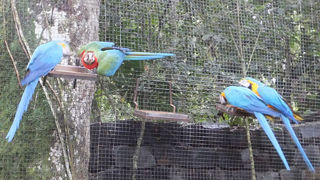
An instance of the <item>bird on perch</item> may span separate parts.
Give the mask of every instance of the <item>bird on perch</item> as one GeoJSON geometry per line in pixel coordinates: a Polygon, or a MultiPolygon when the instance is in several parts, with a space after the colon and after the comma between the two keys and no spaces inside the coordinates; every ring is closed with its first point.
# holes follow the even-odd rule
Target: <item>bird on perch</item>
{"type": "Polygon", "coordinates": [[[39,80],[42,76],[46,76],[62,59],[63,55],[70,55],[70,50],[69,46],[66,42],[62,41],[51,41],[41,45],[36,48],[27,66],[27,72],[24,78],[21,82],[22,86],[26,85],[25,89],[22,96],[17,109],[14,119],[6,138],[10,142],[11,142],[18,128],[24,112],[27,110],[28,106],[39,80]]]}
{"type": "Polygon", "coordinates": [[[244,110],[252,114],[254,114],[262,128],[265,132],[271,142],[279,155],[281,159],[287,170],[290,170],[290,168],[282,150],[278,142],[265,117],[265,115],[267,115],[275,117],[279,117],[280,113],[271,109],[265,104],[263,100],[250,90],[248,88],[242,87],[233,86],[229,86],[221,93],[220,98],[220,103],[225,105],[227,104],[231,104],[231,105],[244,110]]]}
{"type": "Polygon", "coordinates": [[[304,120],[303,119],[300,115],[293,111],[292,107],[288,104],[285,100],[275,89],[270,87],[263,83],[253,78],[247,77],[243,79],[238,83],[242,86],[248,88],[258,96],[266,103],[269,108],[278,112],[279,112],[280,116],[276,116],[281,118],[285,126],[299,150],[302,156],[310,171],[314,172],[315,171],[309,159],[299,141],[290,123],[290,119],[298,125],[298,121],[304,120]]]}
{"type": "Polygon", "coordinates": [[[121,65],[123,61],[140,60],[145,60],[160,59],[169,56],[175,56],[175,54],[167,53],[160,53],[138,52],[133,52],[127,48],[123,48],[115,46],[115,43],[111,42],[106,42],[94,41],[82,46],[78,52],[78,54],[81,58],[81,62],[85,68],[90,69],[97,68],[97,72],[99,75],[110,76],[114,75],[121,65]]]}

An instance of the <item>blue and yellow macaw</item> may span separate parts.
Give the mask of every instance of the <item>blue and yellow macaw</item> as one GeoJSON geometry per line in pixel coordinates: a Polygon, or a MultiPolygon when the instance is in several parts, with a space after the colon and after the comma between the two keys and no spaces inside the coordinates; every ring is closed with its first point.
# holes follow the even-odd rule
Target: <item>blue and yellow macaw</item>
{"type": "Polygon", "coordinates": [[[248,88],[242,87],[233,86],[229,86],[222,92],[220,96],[220,100],[221,104],[229,104],[236,107],[244,110],[255,115],[255,116],[263,129],[276,150],[284,164],[287,170],[290,170],[290,168],[282,150],[277,140],[266,119],[264,115],[267,115],[277,117],[281,114],[271,109],[265,104],[263,100],[250,90],[248,88]]]}
{"type": "Polygon", "coordinates": [[[315,170],[306,154],[297,137],[290,123],[290,118],[293,122],[298,123],[298,119],[299,121],[303,120],[303,118],[295,112],[294,112],[290,106],[284,99],[276,90],[253,78],[247,77],[246,77],[239,82],[239,84],[250,89],[257,95],[268,105],[269,109],[272,109],[277,111],[281,114],[280,115],[275,117],[280,117],[285,125],[285,126],[299,150],[302,156],[310,171],[314,172],[315,170]]]}
{"type": "Polygon", "coordinates": [[[14,120],[8,133],[6,139],[11,142],[18,128],[24,112],[27,110],[30,101],[40,78],[48,74],[61,60],[64,55],[70,55],[70,50],[68,44],[62,41],[51,41],[41,45],[36,48],[27,66],[27,74],[21,82],[22,86],[26,85],[24,92],[22,96],[16,112],[14,120]]]}
{"type": "Polygon", "coordinates": [[[105,42],[95,41],[89,43],[79,49],[78,54],[81,57],[81,61],[84,67],[88,69],[92,69],[97,68],[97,72],[99,75],[110,76],[114,75],[121,65],[124,60],[145,60],[158,59],[163,58],[169,56],[174,56],[174,54],[168,53],[160,53],[138,52],[133,52],[126,48],[117,47],[113,42],[105,42]]]}

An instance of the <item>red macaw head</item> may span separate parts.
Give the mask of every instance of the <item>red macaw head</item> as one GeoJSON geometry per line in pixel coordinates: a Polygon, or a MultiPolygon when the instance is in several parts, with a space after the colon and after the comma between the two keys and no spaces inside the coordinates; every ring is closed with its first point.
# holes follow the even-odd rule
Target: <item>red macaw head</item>
{"type": "Polygon", "coordinates": [[[97,67],[98,65],[98,60],[93,51],[83,51],[80,56],[82,56],[81,61],[84,67],[86,67],[88,69],[93,69],[97,67]]]}

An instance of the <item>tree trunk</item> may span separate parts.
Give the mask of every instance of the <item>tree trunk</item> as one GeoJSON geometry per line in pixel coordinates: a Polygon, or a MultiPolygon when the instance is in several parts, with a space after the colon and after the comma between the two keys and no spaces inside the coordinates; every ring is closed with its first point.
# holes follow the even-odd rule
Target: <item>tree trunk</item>
{"type": "MultiPolygon", "coordinates": [[[[54,85],[54,89],[62,101],[62,105],[59,106],[55,103],[59,113],[59,119],[58,123],[61,127],[62,132],[55,131],[56,142],[52,145],[49,160],[52,164],[52,179],[73,179],[77,180],[88,179],[89,150],[90,135],[89,131],[90,125],[90,121],[91,105],[95,90],[95,82],[86,80],[77,80],[75,89],[73,87],[74,81],[69,79],[55,79],[51,81],[52,78],[48,78],[54,85]]],[[[32,12],[36,18],[35,22],[35,31],[37,38],[41,39],[41,42],[47,42],[51,40],[64,40],[70,42],[70,46],[74,53],[69,59],[63,59],[61,64],[76,64],[76,51],[83,45],[91,41],[98,40],[99,0],[67,0],[55,2],[51,0],[43,0],[34,6],[32,12]]]]}

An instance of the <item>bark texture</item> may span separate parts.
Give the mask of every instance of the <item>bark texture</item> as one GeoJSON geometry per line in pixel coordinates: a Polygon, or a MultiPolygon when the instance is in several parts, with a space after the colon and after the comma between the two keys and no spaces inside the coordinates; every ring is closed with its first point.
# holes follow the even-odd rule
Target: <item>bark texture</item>
{"type": "MultiPolygon", "coordinates": [[[[54,89],[62,102],[60,106],[56,105],[60,115],[59,122],[61,126],[62,133],[55,132],[56,142],[52,145],[49,159],[52,163],[53,175],[52,179],[75,179],[77,180],[88,179],[89,149],[90,135],[89,131],[90,125],[90,121],[91,105],[95,90],[95,82],[86,80],[78,80],[75,88],[73,87],[74,81],[69,79],[55,79],[49,78],[51,83],[54,84],[54,89]],[[62,144],[59,136],[65,140],[62,144]],[[67,158],[62,154],[65,150],[67,158]],[[64,163],[67,159],[68,163],[64,163]]],[[[52,40],[64,40],[70,42],[70,46],[74,54],[68,59],[63,59],[61,64],[76,64],[76,51],[83,45],[91,41],[98,40],[99,18],[99,0],[67,0],[55,2],[51,0],[42,0],[31,9],[31,13],[36,18],[34,19],[36,38],[41,39],[40,43],[52,40]]]]}

